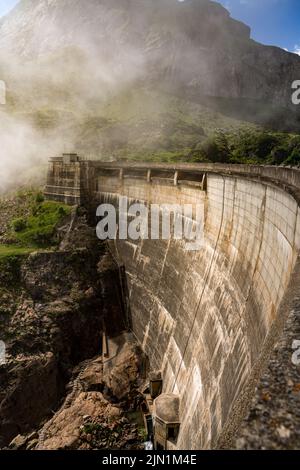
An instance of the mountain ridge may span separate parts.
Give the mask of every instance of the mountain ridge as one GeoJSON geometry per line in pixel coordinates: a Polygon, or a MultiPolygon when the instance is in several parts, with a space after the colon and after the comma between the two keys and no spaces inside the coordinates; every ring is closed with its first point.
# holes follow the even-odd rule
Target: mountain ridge
{"type": "Polygon", "coordinates": [[[108,61],[112,68],[120,68],[120,76],[142,69],[152,82],[156,80],[168,82],[179,87],[185,86],[202,95],[230,98],[241,98],[266,101],[284,107],[291,108],[291,83],[300,77],[300,57],[275,47],[261,45],[250,39],[250,28],[242,23],[231,18],[229,12],[219,4],[208,0],[188,0],[181,2],[174,0],[91,0],[87,3],[80,0],[66,0],[62,3],[55,0],[21,0],[12,12],[0,21],[0,54],[15,54],[25,60],[43,56],[67,46],[78,46],[97,57],[96,61],[108,61]]]}
{"type": "Polygon", "coordinates": [[[94,0],[22,0],[11,12],[0,20],[0,77],[7,84],[7,105],[0,109],[0,138],[2,143],[1,156],[3,170],[0,180],[0,188],[11,187],[16,180],[18,167],[23,178],[23,168],[33,168],[50,157],[65,151],[72,151],[102,159],[151,159],[167,161],[174,159],[189,159],[213,133],[229,134],[229,145],[239,133],[257,126],[288,132],[300,132],[300,108],[291,104],[292,82],[300,78],[300,57],[275,47],[261,45],[253,40],[248,26],[232,18],[222,5],[208,0],[94,0]]]}

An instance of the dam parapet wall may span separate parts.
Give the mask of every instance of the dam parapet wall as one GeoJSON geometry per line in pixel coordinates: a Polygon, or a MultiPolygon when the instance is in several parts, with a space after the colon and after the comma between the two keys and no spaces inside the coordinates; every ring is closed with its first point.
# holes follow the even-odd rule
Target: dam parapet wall
{"type": "Polygon", "coordinates": [[[110,245],[126,269],[132,329],[150,360],[151,367],[162,372],[164,393],[180,396],[180,427],[175,446],[179,449],[207,449],[217,447],[223,432],[235,415],[235,406],[250,382],[263,367],[286,318],[290,313],[286,297],[293,282],[293,273],[299,263],[300,235],[300,210],[299,205],[300,171],[296,169],[245,165],[181,164],[176,165],[128,163],[106,163],[84,162],[89,177],[82,188],[84,196],[95,206],[103,202],[109,202],[118,208],[120,197],[126,196],[129,200],[155,204],[202,204],[204,208],[204,246],[197,251],[187,252],[181,240],[117,240],[110,245]]]}
{"type": "Polygon", "coordinates": [[[128,162],[103,162],[96,160],[87,160],[80,157],[76,154],[65,154],[61,157],[50,158],[45,193],[49,199],[68,199],[70,203],[86,202],[88,198],[93,198],[98,189],[100,177],[118,177],[119,182],[127,178],[145,180],[149,183],[162,180],[166,183],[177,185],[181,183],[204,188],[205,184],[205,178],[207,174],[220,174],[228,176],[239,176],[274,183],[291,193],[296,197],[300,196],[300,169],[296,168],[269,166],[201,163],[179,163],[175,164],[128,162]]]}

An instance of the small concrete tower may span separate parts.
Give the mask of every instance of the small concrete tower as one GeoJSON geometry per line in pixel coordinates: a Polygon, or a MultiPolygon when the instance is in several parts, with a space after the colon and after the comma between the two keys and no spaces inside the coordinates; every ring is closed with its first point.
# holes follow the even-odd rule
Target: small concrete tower
{"type": "Polygon", "coordinates": [[[3,105],[3,107],[6,103],[6,85],[4,81],[2,80],[0,80],[0,105],[3,105]]]}
{"type": "Polygon", "coordinates": [[[57,201],[72,205],[80,205],[87,201],[90,190],[89,184],[90,176],[90,162],[83,160],[75,153],[68,153],[60,157],[52,158],[49,163],[47,178],[47,182],[45,190],[45,197],[49,200],[57,201]]]}
{"type": "Polygon", "coordinates": [[[176,443],[179,432],[180,424],[179,410],[180,406],[180,401],[179,396],[172,394],[162,394],[154,400],[153,415],[154,413],[154,442],[156,450],[176,450],[176,443]]]}
{"type": "Polygon", "coordinates": [[[149,374],[150,386],[150,394],[152,399],[154,399],[160,395],[162,391],[162,379],[161,372],[159,371],[153,371],[149,374]]]}

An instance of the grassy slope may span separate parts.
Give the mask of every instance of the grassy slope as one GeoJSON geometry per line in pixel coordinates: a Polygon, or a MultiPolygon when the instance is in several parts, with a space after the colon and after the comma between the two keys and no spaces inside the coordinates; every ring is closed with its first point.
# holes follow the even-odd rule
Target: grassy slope
{"type": "MultiPolygon", "coordinates": [[[[133,83],[118,89],[119,84],[114,84],[114,91],[109,90],[109,85],[100,81],[90,73],[90,61],[81,50],[75,47],[62,49],[26,66],[23,71],[24,79],[20,80],[19,75],[15,73],[7,80],[10,84],[7,109],[10,114],[30,124],[48,139],[49,145],[43,144],[44,148],[49,148],[49,154],[72,150],[88,157],[103,159],[121,159],[167,161],[205,161],[206,157],[201,154],[201,145],[215,133],[221,132],[227,136],[229,148],[240,147],[239,139],[242,134],[260,132],[262,128],[241,118],[237,119],[228,116],[247,116],[243,111],[247,105],[238,100],[236,104],[235,114],[225,99],[211,104],[208,99],[205,105],[182,97],[178,91],[175,95],[161,90],[159,84],[154,85],[151,81],[153,88],[133,83]],[[56,142],[54,151],[52,144],[56,142]]],[[[251,149],[243,156],[240,148],[228,158],[234,162],[245,161],[256,163],[256,158],[251,149]]],[[[255,110],[259,113],[258,104],[254,104],[255,110]]]]}
{"type": "Polygon", "coordinates": [[[102,95],[95,90],[95,96],[88,96],[81,82],[80,88],[75,78],[72,83],[68,72],[68,81],[46,87],[44,82],[34,84],[34,94],[20,90],[9,95],[8,111],[17,118],[30,123],[50,138],[62,137],[62,149],[71,149],[88,156],[97,157],[102,159],[119,158],[144,160],[151,159],[166,161],[185,158],[198,143],[217,129],[224,129],[227,133],[242,129],[254,129],[255,125],[229,118],[203,105],[161,91],[134,85],[111,94],[107,92],[102,95]]]}
{"type": "Polygon", "coordinates": [[[103,159],[112,158],[123,159],[165,161],[188,160],[189,153],[198,145],[217,130],[221,130],[231,135],[236,132],[254,130],[258,126],[226,117],[199,104],[190,102],[161,92],[140,89],[133,92],[128,92],[114,97],[101,108],[101,115],[97,109],[94,115],[82,117],[80,125],[80,137],[76,146],[82,152],[94,156],[100,154],[103,159]]]}
{"type": "Polygon", "coordinates": [[[32,248],[12,245],[0,245],[0,260],[4,259],[8,257],[13,257],[18,256],[27,255],[36,249],[32,248]]]}
{"type": "Polygon", "coordinates": [[[23,191],[7,199],[0,200],[1,237],[0,240],[0,259],[11,257],[24,255],[41,248],[45,249],[56,245],[55,234],[55,229],[60,222],[71,212],[71,207],[60,203],[43,201],[40,191],[35,190],[23,191]]]}

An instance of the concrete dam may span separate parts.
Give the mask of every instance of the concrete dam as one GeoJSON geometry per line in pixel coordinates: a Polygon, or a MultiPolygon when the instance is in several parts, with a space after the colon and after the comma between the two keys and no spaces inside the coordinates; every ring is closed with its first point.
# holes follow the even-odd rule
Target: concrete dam
{"type": "Polygon", "coordinates": [[[186,164],[175,165],[128,163],[103,163],[96,161],[83,161],[74,155],[51,159],[46,190],[47,197],[75,204],[89,204],[94,209],[99,203],[111,203],[118,209],[120,196],[126,196],[130,202],[143,202],[147,204],[203,204],[205,217],[204,228],[204,246],[196,251],[186,251],[182,240],[118,240],[109,242],[113,251],[125,268],[127,281],[132,330],[149,359],[152,370],[161,371],[164,394],[175,394],[179,399],[179,435],[166,440],[167,449],[203,449],[218,448],[219,442],[238,427],[239,420],[249,407],[249,399],[274,346],[292,309],[299,285],[300,211],[300,171],[296,169],[242,165],[186,164]]]}

